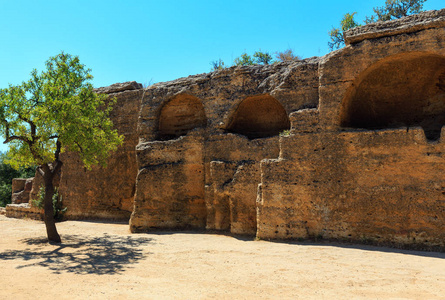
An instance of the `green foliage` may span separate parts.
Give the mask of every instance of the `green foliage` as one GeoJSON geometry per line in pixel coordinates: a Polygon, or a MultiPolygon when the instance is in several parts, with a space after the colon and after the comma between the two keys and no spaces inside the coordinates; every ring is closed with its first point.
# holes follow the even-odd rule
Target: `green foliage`
{"type": "Polygon", "coordinates": [[[301,58],[301,57],[294,54],[292,49],[287,49],[287,50],[279,52],[276,52],[275,55],[278,60],[283,62],[287,61],[300,60],[301,58]]]}
{"type": "MultiPolygon", "coordinates": [[[[251,65],[262,64],[266,65],[271,64],[275,62],[272,56],[269,52],[263,52],[260,50],[255,52],[252,56],[244,52],[240,57],[235,58],[233,65],[238,66],[247,66],[251,65]]],[[[275,53],[278,61],[287,61],[298,60],[302,58],[294,54],[292,48],[284,51],[275,53]]],[[[226,68],[223,61],[220,59],[211,62],[212,67],[212,71],[220,70],[226,68]]]]}
{"type": "Polygon", "coordinates": [[[338,28],[334,28],[329,32],[330,40],[328,43],[328,45],[331,51],[335,49],[339,49],[340,47],[344,46],[344,32],[349,29],[359,26],[361,25],[354,20],[354,16],[356,15],[356,12],[352,13],[353,14],[347,13],[345,14],[340,22],[340,27],[338,28]]]}
{"type": "MultiPolygon", "coordinates": [[[[77,152],[86,168],[90,169],[92,165],[99,164],[105,165],[108,154],[117,149],[124,139],[115,130],[109,116],[116,99],[109,99],[107,95],[98,95],[93,91],[91,70],[80,63],[79,58],[63,52],[51,58],[46,62],[46,70],[40,73],[35,70],[31,71],[31,79],[16,86],[11,85],[7,88],[0,90],[0,133],[9,145],[8,161],[13,167],[37,165],[39,173],[43,176],[47,191],[53,192],[52,180],[60,169],[63,163],[60,159],[60,154],[68,149],[73,152],[77,152]]],[[[53,195],[48,194],[45,200],[45,223],[48,240],[59,243],[61,239],[55,225],[50,202],[53,195]]]]}
{"type": "Polygon", "coordinates": [[[27,178],[34,177],[35,173],[35,167],[25,168],[20,168],[18,171],[5,162],[6,160],[6,153],[0,153],[0,206],[3,207],[7,204],[11,203],[12,185],[12,178],[27,178]]]}
{"type": "Polygon", "coordinates": [[[267,52],[256,51],[253,55],[253,56],[255,59],[256,63],[263,64],[267,65],[271,63],[273,60],[272,56],[267,52]]]}
{"type": "MultiPolygon", "coordinates": [[[[54,212],[54,219],[57,221],[61,221],[63,218],[63,216],[67,209],[67,207],[63,207],[62,202],[62,196],[59,196],[59,192],[57,187],[54,192],[54,193],[52,197],[52,201],[54,212]]],[[[38,208],[43,209],[44,205],[45,192],[45,188],[42,184],[38,192],[38,198],[32,201],[33,206],[37,207],[38,208]]]]}
{"type": "Polygon", "coordinates": [[[47,164],[53,162],[59,151],[63,152],[68,149],[79,153],[82,160],[87,168],[99,163],[104,164],[108,153],[115,150],[122,141],[122,137],[117,133],[108,117],[115,99],[108,100],[106,95],[98,95],[93,92],[90,70],[80,63],[79,57],[63,53],[49,59],[46,63],[46,70],[40,73],[35,70],[31,71],[31,79],[16,86],[11,85],[7,88],[0,90],[0,133],[10,146],[8,161],[13,167],[39,165],[47,164]]]}
{"type": "Polygon", "coordinates": [[[212,71],[221,70],[225,68],[225,66],[224,62],[220,59],[218,60],[212,61],[211,63],[212,67],[212,71]]]}
{"type": "Polygon", "coordinates": [[[234,65],[239,66],[253,65],[255,64],[255,60],[249,55],[247,53],[243,53],[240,57],[235,58],[234,63],[234,65]]]}
{"type": "Polygon", "coordinates": [[[410,15],[419,13],[423,11],[423,5],[427,0],[386,0],[385,5],[381,7],[377,7],[373,8],[375,14],[370,17],[366,17],[365,22],[367,24],[372,23],[378,21],[386,21],[390,20],[397,19],[410,15]]]}
{"type": "Polygon", "coordinates": [[[278,135],[283,136],[289,136],[291,133],[291,131],[289,130],[284,130],[278,135]]]}
{"type": "Polygon", "coordinates": [[[253,54],[253,57],[247,54],[248,53],[244,53],[239,57],[237,57],[234,61],[234,65],[238,66],[242,66],[260,64],[269,64],[273,62],[273,59],[271,55],[267,52],[263,52],[261,50],[257,51],[253,54]]]}
{"type": "Polygon", "coordinates": [[[3,183],[4,184],[0,184],[0,207],[5,207],[6,205],[11,203],[11,195],[12,191],[11,184],[7,184],[3,183]]]}
{"type": "MultiPolygon", "coordinates": [[[[381,7],[374,7],[373,10],[375,14],[365,18],[364,23],[367,24],[379,21],[386,21],[401,18],[410,15],[419,13],[423,11],[423,5],[427,0],[385,0],[385,5],[381,7]]],[[[344,31],[361,25],[354,20],[355,11],[353,14],[348,13],[344,15],[343,19],[341,20],[339,28],[333,28],[329,33],[330,40],[328,43],[330,50],[338,49],[344,45],[344,31]]]]}

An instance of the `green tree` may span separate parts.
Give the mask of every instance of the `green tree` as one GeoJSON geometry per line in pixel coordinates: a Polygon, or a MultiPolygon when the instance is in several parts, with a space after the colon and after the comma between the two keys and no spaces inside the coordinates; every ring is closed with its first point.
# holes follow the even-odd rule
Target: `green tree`
{"type": "MultiPolygon", "coordinates": [[[[410,15],[419,13],[423,11],[423,4],[428,0],[385,0],[385,5],[381,7],[374,7],[373,10],[375,14],[369,17],[366,17],[364,21],[367,24],[379,21],[386,21],[401,18],[410,15]]],[[[344,46],[344,31],[361,25],[354,20],[355,11],[353,14],[348,13],[344,15],[343,19],[341,20],[339,28],[333,28],[329,33],[330,41],[327,43],[331,51],[344,46]]]]}
{"type": "Polygon", "coordinates": [[[253,56],[258,64],[262,64],[267,65],[271,63],[272,63],[273,59],[271,55],[267,52],[263,52],[260,50],[261,51],[256,51],[253,55],[253,56]]]}
{"type": "Polygon", "coordinates": [[[16,86],[11,85],[7,88],[0,90],[0,132],[9,146],[8,161],[13,167],[37,165],[37,171],[43,176],[45,189],[44,210],[44,220],[49,241],[62,242],[55,225],[52,200],[54,192],[53,179],[62,166],[60,153],[67,150],[79,153],[84,165],[88,168],[95,164],[105,164],[105,160],[109,152],[115,150],[122,142],[122,138],[113,127],[109,115],[115,100],[108,100],[106,95],[97,95],[93,91],[91,70],[80,63],[79,58],[62,52],[46,61],[46,70],[40,73],[35,70],[31,71],[31,79],[16,86]]]}
{"type": "Polygon", "coordinates": [[[255,64],[255,60],[249,55],[247,53],[243,53],[240,57],[235,58],[234,63],[234,65],[239,66],[253,65],[255,64]]]}
{"type": "Polygon", "coordinates": [[[287,49],[287,50],[275,53],[276,58],[280,61],[286,61],[301,60],[301,57],[297,55],[294,54],[292,49],[287,49]]]}
{"type": "Polygon", "coordinates": [[[328,45],[331,51],[335,49],[339,49],[340,47],[344,46],[344,32],[349,29],[359,26],[361,25],[354,20],[354,16],[356,15],[356,12],[352,13],[353,14],[347,13],[345,14],[340,22],[340,27],[338,28],[334,28],[329,32],[330,40],[328,43],[328,45]]]}
{"type": "Polygon", "coordinates": [[[377,7],[373,8],[375,14],[370,17],[366,17],[365,22],[367,24],[372,23],[378,21],[386,21],[390,20],[397,19],[410,15],[419,13],[423,11],[423,5],[427,0],[386,0],[385,5],[381,7],[377,7]]]}

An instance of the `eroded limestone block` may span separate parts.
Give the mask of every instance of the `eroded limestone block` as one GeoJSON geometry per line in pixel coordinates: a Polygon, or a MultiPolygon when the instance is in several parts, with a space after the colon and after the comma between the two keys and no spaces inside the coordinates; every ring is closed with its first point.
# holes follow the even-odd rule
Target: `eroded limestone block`
{"type": "Polygon", "coordinates": [[[26,178],[28,179],[20,178],[16,178],[12,180],[12,196],[11,200],[12,204],[15,204],[28,203],[30,199],[30,195],[33,185],[34,178],[26,178]]]}
{"type": "Polygon", "coordinates": [[[384,22],[377,22],[366,25],[353,28],[345,32],[345,41],[346,45],[357,43],[367,39],[372,39],[387,36],[407,34],[433,28],[441,28],[445,27],[445,9],[428,11],[419,14],[413,15],[398,19],[384,22]]]}
{"type": "Polygon", "coordinates": [[[107,88],[99,89],[98,92],[108,93],[110,97],[115,97],[117,101],[110,115],[112,121],[119,134],[123,135],[124,141],[117,151],[110,154],[106,166],[94,166],[90,171],[85,168],[78,155],[70,152],[62,153],[61,159],[64,163],[60,180],[59,191],[63,201],[63,206],[67,208],[64,216],[68,219],[100,219],[123,220],[128,221],[133,210],[133,201],[135,190],[135,183],[137,172],[135,147],[138,141],[138,134],[137,125],[139,106],[143,92],[140,85],[134,82],[113,85],[107,88]]]}
{"type": "Polygon", "coordinates": [[[138,147],[138,162],[141,167],[138,174],[134,202],[135,208],[130,220],[130,228],[132,232],[146,231],[155,228],[205,228],[206,212],[204,197],[204,173],[203,138],[199,136],[198,131],[174,140],[141,144],[138,147]]]}
{"type": "Polygon", "coordinates": [[[445,219],[444,211],[441,207],[445,200],[445,176],[444,143],[428,143],[421,128],[371,131],[292,135],[281,140],[284,160],[266,160],[261,163],[262,180],[258,205],[258,237],[269,239],[322,238],[347,240],[359,242],[364,239],[379,244],[406,245],[432,247],[444,247],[445,224],[441,221],[445,219]]]}

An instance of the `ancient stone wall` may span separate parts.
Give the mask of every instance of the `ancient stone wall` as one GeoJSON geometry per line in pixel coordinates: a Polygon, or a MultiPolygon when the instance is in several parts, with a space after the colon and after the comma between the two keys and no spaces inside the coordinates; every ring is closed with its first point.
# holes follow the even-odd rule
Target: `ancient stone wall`
{"type": "Polygon", "coordinates": [[[302,238],[313,237],[332,238],[390,244],[444,246],[445,228],[445,152],[445,90],[443,86],[445,71],[445,24],[436,22],[438,14],[445,21],[445,10],[438,12],[427,12],[419,19],[426,26],[420,30],[418,21],[404,25],[405,32],[396,35],[390,34],[368,39],[354,38],[354,43],[323,58],[320,63],[320,104],[318,110],[297,112],[291,116],[297,124],[289,136],[280,138],[280,157],[275,160],[264,160],[261,165],[262,179],[259,191],[257,236],[261,238],[302,238]],[[425,20],[430,14],[434,17],[432,23],[440,27],[436,28],[425,20]],[[419,29],[414,32],[411,27],[419,29]],[[307,130],[315,125],[315,129],[307,130]]]}
{"type": "MultiPolygon", "coordinates": [[[[267,239],[292,239],[321,238],[441,249],[445,247],[445,10],[427,12],[395,21],[381,22],[356,28],[346,33],[346,47],[322,57],[262,66],[234,67],[157,84],[145,89],[135,83],[118,84],[97,90],[118,99],[111,119],[125,139],[124,145],[109,159],[108,166],[86,171],[75,154],[64,153],[59,186],[68,219],[101,218],[130,220],[131,232],[141,232],[156,229],[194,228],[224,231],[267,239]]],[[[34,188],[40,184],[36,175],[34,188]]]]}
{"type": "Polygon", "coordinates": [[[135,208],[131,220],[131,230],[143,231],[153,228],[202,228],[222,230],[229,230],[234,233],[255,235],[256,229],[256,209],[257,187],[260,180],[260,163],[262,159],[279,157],[278,134],[285,130],[290,130],[289,112],[308,107],[316,107],[318,103],[318,58],[299,62],[227,69],[219,72],[198,75],[152,86],[146,90],[142,102],[140,118],[140,140],[137,150],[139,172],[136,182],[135,208]]]}
{"type": "Polygon", "coordinates": [[[142,100],[139,121],[140,137],[137,152],[139,172],[136,182],[135,207],[129,225],[133,232],[161,228],[204,228],[253,235],[268,239],[325,238],[378,243],[445,247],[445,221],[445,129],[445,10],[427,12],[414,17],[361,27],[346,33],[347,47],[323,57],[267,66],[235,67],[154,85],[146,90],[142,100]]]}
{"type": "Polygon", "coordinates": [[[12,181],[12,194],[11,203],[14,204],[28,203],[29,202],[30,194],[31,191],[33,186],[33,179],[35,178],[14,178],[12,181]]]}
{"type": "Polygon", "coordinates": [[[258,238],[303,238],[314,237],[348,239],[357,241],[366,240],[388,243],[430,243],[442,246],[445,235],[444,227],[445,213],[445,167],[443,143],[428,143],[422,129],[418,127],[375,131],[357,132],[351,131],[292,135],[281,138],[281,159],[262,161],[262,180],[258,205],[258,238]]]}
{"type": "Polygon", "coordinates": [[[69,152],[63,153],[60,158],[64,163],[61,174],[59,186],[59,192],[62,197],[63,204],[67,209],[64,217],[70,219],[109,219],[128,220],[133,209],[133,200],[135,188],[135,180],[137,172],[135,148],[138,142],[137,121],[140,101],[143,92],[140,85],[133,82],[121,84],[116,84],[109,87],[98,89],[97,92],[106,94],[117,99],[116,103],[110,117],[119,133],[124,136],[124,143],[108,158],[106,167],[95,166],[90,171],[85,168],[77,155],[69,152]]]}

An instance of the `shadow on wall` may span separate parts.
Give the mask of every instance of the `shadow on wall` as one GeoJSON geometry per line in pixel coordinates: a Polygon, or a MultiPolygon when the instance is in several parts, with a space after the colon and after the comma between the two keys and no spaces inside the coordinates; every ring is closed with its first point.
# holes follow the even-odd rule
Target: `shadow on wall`
{"type": "Polygon", "coordinates": [[[64,272],[79,274],[94,274],[101,275],[122,273],[128,265],[133,264],[144,258],[146,253],[139,247],[150,243],[153,239],[137,237],[113,236],[105,234],[103,237],[85,237],[77,235],[63,235],[63,244],[58,244],[53,246],[49,246],[46,238],[33,238],[21,240],[26,244],[35,247],[32,249],[27,249],[22,251],[10,250],[4,252],[0,252],[0,260],[5,260],[20,259],[26,262],[22,265],[18,265],[18,269],[27,267],[36,266],[46,267],[57,274],[64,272]]]}
{"type": "Polygon", "coordinates": [[[166,140],[175,139],[186,134],[195,128],[206,127],[207,121],[203,105],[199,99],[193,96],[185,94],[180,94],[169,101],[162,107],[159,119],[158,130],[158,140],[166,140]]]}
{"type": "Polygon", "coordinates": [[[235,133],[247,136],[250,139],[263,138],[277,135],[284,130],[290,129],[290,122],[287,114],[283,106],[276,99],[271,96],[266,94],[249,97],[243,100],[236,110],[227,128],[227,132],[235,133]]]}
{"type": "Polygon", "coordinates": [[[363,72],[354,82],[348,91],[343,103],[341,119],[341,126],[346,127],[372,129],[394,128],[405,126],[421,126],[428,140],[433,141],[439,140],[442,126],[445,125],[445,57],[433,54],[416,52],[412,52],[386,58],[376,63],[363,72]]]}

